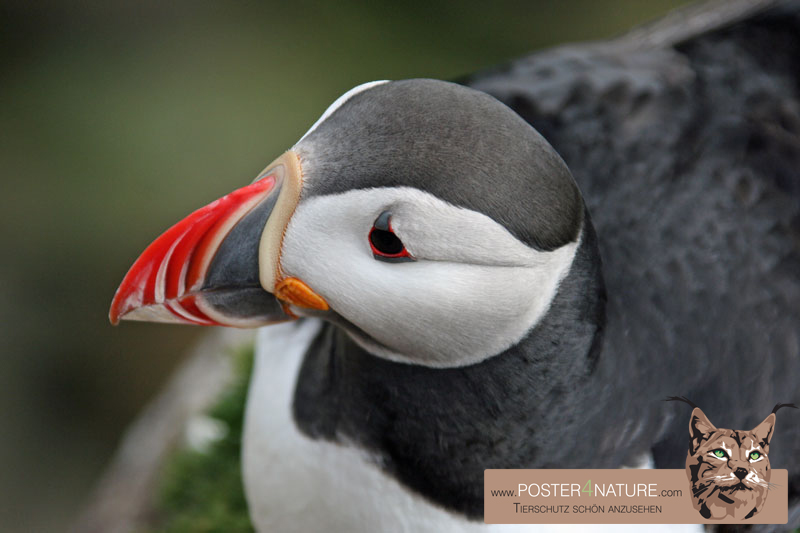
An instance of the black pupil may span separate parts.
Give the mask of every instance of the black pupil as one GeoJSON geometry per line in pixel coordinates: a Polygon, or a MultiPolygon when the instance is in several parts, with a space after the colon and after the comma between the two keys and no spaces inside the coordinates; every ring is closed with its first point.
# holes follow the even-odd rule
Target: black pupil
{"type": "Polygon", "coordinates": [[[402,241],[392,232],[374,228],[370,234],[370,240],[375,249],[384,254],[389,255],[395,255],[401,253],[404,248],[402,241]]]}

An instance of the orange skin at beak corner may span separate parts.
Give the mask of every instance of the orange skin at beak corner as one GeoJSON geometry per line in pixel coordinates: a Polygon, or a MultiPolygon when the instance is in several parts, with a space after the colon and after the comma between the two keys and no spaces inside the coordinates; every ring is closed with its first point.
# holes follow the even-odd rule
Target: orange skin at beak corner
{"type": "Polygon", "coordinates": [[[329,310],[329,305],[324,298],[317,294],[306,284],[300,279],[294,277],[290,277],[282,280],[275,285],[274,293],[277,298],[286,304],[290,304],[299,307],[310,309],[325,311],[329,310]]]}

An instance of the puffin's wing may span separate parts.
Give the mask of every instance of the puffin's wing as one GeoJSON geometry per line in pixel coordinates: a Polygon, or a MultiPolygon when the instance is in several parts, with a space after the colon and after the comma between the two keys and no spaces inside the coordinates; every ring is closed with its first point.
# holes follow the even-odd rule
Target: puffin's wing
{"type": "MultiPolygon", "coordinates": [[[[560,47],[520,59],[501,69],[468,77],[464,83],[494,95],[534,125],[565,159],[584,195],[597,231],[609,299],[605,354],[612,353],[620,372],[607,377],[620,385],[598,399],[597,405],[618,405],[616,427],[625,427],[625,420],[646,421],[614,453],[626,454],[625,447],[653,448],[657,467],[683,467],[685,419],[657,399],[682,394],[727,416],[731,427],[752,427],[778,402],[800,401],[800,273],[800,89],[796,72],[800,61],[800,2],[718,2],[687,19],[682,12],[611,42],[560,47]]],[[[794,473],[794,487],[800,471],[800,423],[780,425],[771,450],[773,463],[794,473]]],[[[800,524],[799,493],[792,494],[795,518],[800,524]]]]}

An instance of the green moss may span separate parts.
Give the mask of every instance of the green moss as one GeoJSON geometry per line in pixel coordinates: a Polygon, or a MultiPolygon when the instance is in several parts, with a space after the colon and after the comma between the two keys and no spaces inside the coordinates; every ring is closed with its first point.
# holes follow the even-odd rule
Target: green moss
{"type": "Polygon", "coordinates": [[[157,508],[158,519],[153,531],[168,533],[229,533],[252,532],[253,528],[250,522],[242,484],[240,452],[245,403],[253,359],[253,349],[251,345],[235,355],[235,380],[209,412],[209,416],[225,425],[228,431],[222,438],[214,442],[207,451],[180,450],[170,461],[165,471],[164,482],[157,508]]]}

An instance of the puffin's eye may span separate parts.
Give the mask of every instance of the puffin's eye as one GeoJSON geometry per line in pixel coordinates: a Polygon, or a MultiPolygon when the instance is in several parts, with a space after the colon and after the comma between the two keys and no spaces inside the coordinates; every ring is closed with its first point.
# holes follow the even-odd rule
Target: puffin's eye
{"type": "Polygon", "coordinates": [[[404,245],[394,233],[373,228],[370,234],[370,242],[376,253],[383,255],[394,255],[402,253],[404,249],[404,245]]]}
{"type": "Polygon", "coordinates": [[[392,229],[390,220],[391,214],[389,211],[383,211],[375,221],[369,235],[369,242],[375,259],[388,262],[406,262],[415,260],[409,253],[402,242],[392,229]]]}

